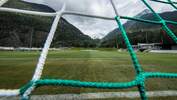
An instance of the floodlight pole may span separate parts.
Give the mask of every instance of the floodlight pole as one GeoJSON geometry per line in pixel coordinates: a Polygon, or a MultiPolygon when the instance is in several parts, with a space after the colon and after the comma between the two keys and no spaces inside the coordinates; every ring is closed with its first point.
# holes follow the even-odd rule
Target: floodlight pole
{"type": "Polygon", "coordinates": [[[33,40],[33,36],[34,30],[33,27],[30,33],[30,42],[29,47],[31,51],[32,48],[33,40]]]}

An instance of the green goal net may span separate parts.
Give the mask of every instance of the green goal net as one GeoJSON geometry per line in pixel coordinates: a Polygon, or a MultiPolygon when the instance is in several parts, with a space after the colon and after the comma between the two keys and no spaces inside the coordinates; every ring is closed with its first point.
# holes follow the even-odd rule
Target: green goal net
{"type": "MultiPolygon", "coordinates": [[[[20,95],[23,100],[25,100],[29,99],[31,92],[36,88],[44,86],[65,86],[80,87],[89,88],[110,89],[124,89],[128,88],[137,87],[139,91],[142,100],[146,100],[148,99],[146,91],[145,83],[145,79],[146,80],[150,78],[177,78],[177,73],[171,73],[151,72],[147,72],[143,71],[143,70],[133,49],[126,32],[120,20],[121,19],[125,19],[137,21],[141,22],[154,24],[161,25],[162,28],[166,33],[174,42],[176,45],[177,43],[177,38],[173,32],[168,26],[167,24],[170,24],[177,25],[177,22],[163,19],[158,13],[156,13],[147,1],[147,0],[139,0],[139,2],[141,2],[152,12],[154,17],[159,20],[150,20],[119,15],[118,11],[116,10],[116,6],[113,2],[112,0],[111,1],[111,3],[114,9],[116,16],[115,18],[101,16],[93,15],[89,15],[80,13],[72,12],[65,11],[65,4],[63,7],[60,12],[52,13],[39,12],[16,9],[0,7],[0,11],[15,12],[19,13],[35,15],[48,16],[55,16],[55,19],[53,23],[47,39],[46,41],[37,65],[36,68],[34,75],[31,81],[21,88],[16,90],[0,90],[0,96],[13,96],[20,95]],[[61,16],[66,14],[73,15],[75,15],[84,16],[96,18],[100,18],[110,20],[115,20],[117,23],[120,30],[122,34],[122,36],[126,45],[134,66],[134,69],[136,73],[136,75],[135,79],[129,82],[93,82],[81,81],[73,80],[53,79],[40,79],[41,77],[44,66],[50,46],[52,41],[59,21],[61,16]]],[[[177,2],[169,0],[149,0],[150,1],[159,3],[163,3],[169,5],[170,5],[176,10],[177,10],[176,6],[177,2]]]]}

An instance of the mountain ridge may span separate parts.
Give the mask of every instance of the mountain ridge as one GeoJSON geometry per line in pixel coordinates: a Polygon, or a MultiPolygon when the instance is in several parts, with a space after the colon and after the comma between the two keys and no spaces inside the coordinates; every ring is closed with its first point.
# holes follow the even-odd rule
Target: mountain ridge
{"type": "MultiPolygon", "coordinates": [[[[135,45],[138,43],[143,43],[147,42],[146,39],[145,34],[149,34],[148,36],[154,39],[148,41],[151,43],[156,42],[161,42],[162,40],[161,38],[167,39],[168,38],[170,40],[166,40],[166,44],[174,44],[173,42],[171,43],[168,42],[171,41],[170,37],[166,36],[162,30],[161,27],[161,25],[157,25],[146,23],[132,21],[128,21],[124,24],[123,25],[127,32],[127,34],[132,44],[135,45]]],[[[107,34],[101,41],[103,43],[101,43],[103,47],[114,47],[118,44],[116,42],[118,41],[120,45],[124,44],[121,42],[123,41],[120,30],[117,28],[107,34]]],[[[170,12],[164,12],[159,14],[160,16],[166,20],[172,20],[177,22],[177,18],[175,16],[177,15],[177,11],[172,11],[170,12]]],[[[154,17],[152,13],[149,13],[145,14],[137,14],[142,16],[139,17],[139,18],[151,20],[156,20],[158,19],[154,17]]],[[[177,29],[176,31],[177,26],[175,25],[168,24],[168,26],[175,32],[173,33],[177,33],[177,29]]],[[[121,47],[126,47],[124,46],[123,46],[121,47]]]]}
{"type": "MultiPolygon", "coordinates": [[[[25,47],[29,47],[30,43],[28,43],[32,41],[31,46],[36,47],[40,47],[44,44],[52,23],[54,19],[53,17],[45,17],[37,16],[39,17],[29,15],[12,13],[2,12],[0,14],[1,27],[0,25],[0,45],[3,46],[8,46],[21,47],[19,46],[25,47]],[[29,38],[32,37],[32,39],[29,38]]],[[[61,18],[52,44],[52,47],[62,47],[83,46],[88,47],[86,46],[91,46],[95,45],[94,41],[89,36],[84,34],[78,29],[73,25],[63,18],[61,18]]],[[[45,5],[29,3],[19,0],[12,0],[14,1],[10,1],[3,5],[3,6],[8,7],[21,9],[39,11],[50,12],[54,12],[56,11],[49,7],[45,5]]]]}

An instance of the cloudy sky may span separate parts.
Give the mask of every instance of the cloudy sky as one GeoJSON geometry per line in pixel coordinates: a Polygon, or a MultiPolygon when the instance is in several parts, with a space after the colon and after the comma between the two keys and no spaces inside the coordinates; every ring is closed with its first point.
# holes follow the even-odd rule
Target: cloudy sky
{"type": "MultiPolygon", "coordinates": [[[[113,9],[109,0],[23,0],[25,1],[42,4],[48,5],[49,6],[56,10],[60,10],[63,3],[64,2],[65,2],[67,11],[75,11],[83,13],[90,14],[106,16],[114,17],[115,15],[113,9]]],[[[101,38],[103,37],[109,32],[117,27],[116,25],[117,25],[115,21],[109,21],[100,19],[81,17],[77,16],[73,16],[69,15],[71,16],[64,16],[68,21],[80,29],[83,33],[88,35],[92,37],[93,38],[101,38]]],[[[148,8],[140,1],[142,0],[114,0],[114,2],[116,5],[118,12],[120,15],[129,16],[134,16],[146,9],[148,8]]],[[[172,11],[173,9],[171,6],[164,4],[152,2],[149,2],[155,11],[159,13],[161,12],[168,11],[172,11]]],[[[127,21],[126,20],[122,20],[123,23],[127,21]]]]}

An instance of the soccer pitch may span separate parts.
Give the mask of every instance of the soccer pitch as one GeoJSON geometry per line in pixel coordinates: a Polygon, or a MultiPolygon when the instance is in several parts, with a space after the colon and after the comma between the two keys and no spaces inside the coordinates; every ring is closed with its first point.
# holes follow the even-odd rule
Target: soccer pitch
{"type": "MultiPolygon", "coordinates": [[[[101,49],[97,50],[75,49],[65,49],[67,50],[51,51],[49,52],[42,77],[42,79],[68,79],[85,81],[108,82],[125,82],[133,80],[135,78],[135,74],[133,66],[128,52],[119,52],[116,50],[109,50],[101,49]]],[[[31,79],[35,69],[38,59],[40,52],[36,51],[0,51],[0,89],[16,89],[21,87],[25,85],[31,79]]],[[[144,71],[151,72],[160,72],[177,73],[177,54],[166,54],[144,53],[139,53],[138,51],[137,55],[142,66],[144,71]]],[[[46,87],[41,87],[35,90],[32,94],[57,94],[72,93],[105,92],[128,91],[136,91],[136,88],[124,89],[110,89],[112,90],[104,89],[78,88],[68,87],[64,87],[44,86],[46,87]]],[[[177,90],[176,83],[177,85],[177,79],[150,79],[146,81],[146,88],[148,91],[163,90],[177,90]]]]}

